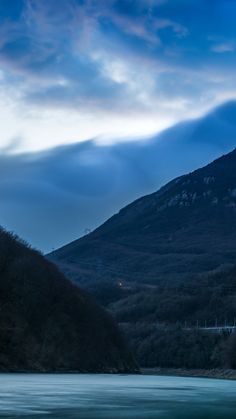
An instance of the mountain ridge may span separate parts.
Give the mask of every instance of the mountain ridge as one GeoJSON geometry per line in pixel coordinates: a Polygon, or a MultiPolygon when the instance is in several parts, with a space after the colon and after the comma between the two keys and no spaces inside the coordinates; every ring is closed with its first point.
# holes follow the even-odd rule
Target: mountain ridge
{"type": "MultiPolygon", "coordinates": [[[[234,239],[230,233],[236,226],[236,177],[234,173],[234,168],[236,160],[236,149],[204,167],[173,180],[156,192],[138,199],[121,210],[93,232],[86,236],[50,254],[50,258],[60,263],[66,263],[67,254],[71,262],[71,266],[76,265],[80,259],[82,264],[89,264],[93,267],[100,264],[100,269],[106,276],[106,266],[114,267],[114,247],[117,246],[117,259],[121,258],[118,264],[122,265],[122,250],[125,258],[124,266],[127,273],[131,275],[130,281],[136,280],[139,273],[136,268],[132,277],[131,269],[127,271],[127,265],[131,250],[137,251],[133,266],[137,263],[137,258],[149,253],[158,257],[158,254],[185,253],[191,255],[196,249],[196,256],[200,258],[208,249],[202,249],[197,241],[201,238],[206,240],[210,229],[216,230],[212,244],[216,247],[216,240],[218,240],[219,250],[215,249],[216,253],[220,250],[220,240],[224,237],[228,238],[227,248],[229,253],[233,247],[234,239]],[[190,225],[191,217],[195,217],[199,225],[206,223],[207,234],[190,225]],[[185,247],[181,241],[187,230],[191,236],[191,247],[188,240],[185,247]],[[233,225],[228,225],[227,220],[228,215],[232,217],[233,225]],[[137,253],[143,251],[143,255],[137,253]],[[225,166],[227,162],[227,173],[225,166]]],[[[221,257],[220,264],[233,262],[236,253],[232,253],[232,258],[227,256],[225,251],[225,257],[221,257]]],[[[215,267],[209,260],[209,270],[217,268],[217,263],[215,267]]],[[[150,274],[145,270],[145,275],[150,278],[150,274]]],[[[151,261],[156,264],[158,259],[151,261]]],[[[167,267],[167,261],[162,261],[167,267]]],[[[153,266],[148,266],[150,271],[153,266]]]]}

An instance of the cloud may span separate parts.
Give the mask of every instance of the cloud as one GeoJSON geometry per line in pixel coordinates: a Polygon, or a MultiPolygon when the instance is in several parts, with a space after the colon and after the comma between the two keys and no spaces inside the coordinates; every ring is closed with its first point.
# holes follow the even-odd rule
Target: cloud
{"type": "Polygon", "coordinates": [[[147,0],[56,0],[16,0],[12,2],[0,0],[0,107],[3,111],[1,122],[4,127],[1,140],[4,145],[9,138],[24,137],[22,147],[33,149],[48,146],[84,139],[89,136],[108,135],[115,138],[121,135],[121,128],[126,127],[128,135],[137,135],[137,125],[141,127],[140,134],[153,132],[188,117],[199,116],[220,102],[223,94],[236,91],[234,72],[235,65],[234,44],[229,41],[235,33],[235,23],[236,10],[232,2],[184,0],[161,1],[147,0]],[[55,121],[63,120],[63,139],[55,121]],[[225,60],[225,53],[232,51],[225,60]],[[70,129],[74,123],[74,134],[70,129]],[[37,130],[33,125],[38,121],[37,130]],[[210,13],[213,19],[208,19],[210,13]]]}
{"type": "Polygon", "coordinates": [[[212,47],[211,49],[213,52],[220,53],[234,52],[235,51],[235,47],[233,43],[226,42],[224,43],[220,43],[213,46],[212,47]]]}
{"type": "Polygon", "coordinates": [[[174,21],[172,21],[168,19],[156,19],[155,24],[156,28],[159,30],[169,28],[171,28],[177,36],[181,38],[186,36],[189,34],[189,30],[187,28],[180,24],[174,21]]]}
{"type": "Polygon", "coordinates": [[[178,124],[156,136],[140,140],[107,145],[102,145],[93,140],[73,145],[59,147],[36,153],[13,154],[11,148],[0,153],[0,224],[27,239],[31,244],[45,251],[49,251],[83,235],[87,229],[92,229],[96,227],[126,204],[139,197],[153,191],[174,177],[196,169],[235,147],[236,143],[236,105],[233,101],[202,118],[178,124]]]}

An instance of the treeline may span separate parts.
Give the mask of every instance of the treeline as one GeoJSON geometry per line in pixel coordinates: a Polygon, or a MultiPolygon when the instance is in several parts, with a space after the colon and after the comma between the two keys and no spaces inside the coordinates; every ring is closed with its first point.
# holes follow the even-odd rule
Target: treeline
{"type": "Polygon", "coordinates": [[[155,367],[208,369],[215,368],[236,368],[236,334],[231,335],[227,333],[220,334],[207,332],[199,330],[185,330],[175,326],[165,327],[158,327],[144,323],[127,323],[122,325],[123,330],[129,340],[131,348],[135,354],[139,365],[151,368],[155,367]]]}

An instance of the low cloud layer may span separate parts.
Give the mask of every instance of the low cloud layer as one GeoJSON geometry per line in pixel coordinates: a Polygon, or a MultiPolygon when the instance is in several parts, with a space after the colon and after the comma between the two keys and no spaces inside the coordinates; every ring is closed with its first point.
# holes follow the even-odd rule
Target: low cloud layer
{"type": "Polygon", "coordinates": [[[190,171],[231,150],[236,146],[236,102],[229,102],[201,119],[179,124],[157,136],[149,139],[102,146],[93,141],[55,148],[41,153],[29,153],[13,155],[7,150],[0,155],[0,224],[22,236],[34,246],[47,252],[79,237],[100,224],[126,204],[143,195],[152,192],[172,178],[190,171]]]}

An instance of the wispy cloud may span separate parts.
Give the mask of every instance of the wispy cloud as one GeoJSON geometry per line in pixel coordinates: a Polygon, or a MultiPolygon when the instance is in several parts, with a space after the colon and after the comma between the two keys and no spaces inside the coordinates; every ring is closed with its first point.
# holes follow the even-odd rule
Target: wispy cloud
{"type": "Polygon", "coordinates": [[[168,19],[156,19],[155,22],[155,26],[157,29],[158,30],[169,28],[171,28],[176,35],[181,38],[186,36],[189,34],[189,30],[184,26],[179,23],[176,22],[168,19]]]}
{"type": "Polygon", "coordinates": [[[219,53],[223,53],[234,52],[235,50],[235,45],[231,42],[223,42],[212,46],[211,50],[214,52],[219,53]]]}
{"type": "Polygon", "coordinates": [[[120,127],[126,127],[128,133],[137,134],[137,124],[133,121],[140,120],[141,133],[157,130],[166,125],[187,117],[198,115],[218,103],[223,91],[235,91],[234,69],[235,65],[234,44],[230,40],[235,32],[235,2],[192,0],[188,1],[140,0],[49,0],[45,1],[31,0],[0,0],[0,108],[4,108],[2,141],[15,137],[24,137],[27,144],[34,148],[37,141],[39,147],[63,142],[61,130],[56,130],[54,121],[64,119],[64,142],[86,139],[86,135],[114,134],[121,135],[120,127]],[[38,119],[38,130],[32,129],[34,119],[38,119]],[[11,118],[12,122],[8,128],[5,121],[11,118]],[[70,133],[72,121],[74,125],[74,134],[70,133]],[[210,13],[214,17],[210,20],[206,18],[210,13]],[[209,49],[209,36],[212,40],[209,49]],[[227,62],[224,58],[227,52],[227,62]]]}

